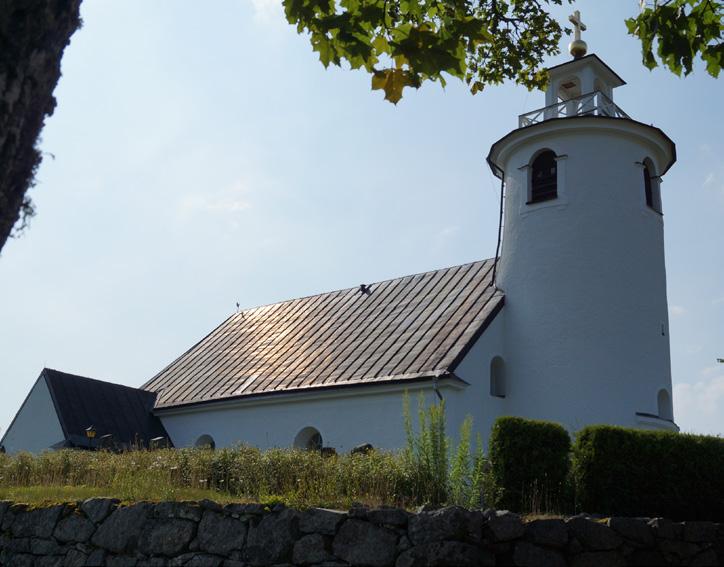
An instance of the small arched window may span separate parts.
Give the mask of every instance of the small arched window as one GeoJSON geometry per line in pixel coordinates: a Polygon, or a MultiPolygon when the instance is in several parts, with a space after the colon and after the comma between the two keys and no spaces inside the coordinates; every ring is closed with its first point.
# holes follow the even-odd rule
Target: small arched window
{"type": "Polygon", "coordinates": [[[660,191],[658,181],[653,164],[650,159],[646,158],[643,163],[644,188],[646,205],[657,212],[661,212],[661,208],[660,191]]]}
{"type": "Polygon", "coordinates": [[[496,356],[491,360],[490,369],[490,395],[493,396],[503,398],[506,396],[506,384],[505,365],[503,360],[500,356],[496,356]]]}
{"type": "Polygon", "coordinates": [[[207,434],[203,434],[197,439],[195,443],[195,447],[200,448],[211,449],[215,449],[215,443],[214,438],[207,434]]]}
{"type": "Polygon", "coordinates": [[[673,411],[671,399],[669,392],[665,389],[661,389],[658,393],[657,399],[658,413],[659,417],[664,420],[673,421],[673,411]]]}
{"type": "Polygon", "coordinates": [[[315,427],[304,427],[296,436],[293,444],[294,448],[308,450],[321,450],[323,445],[323,439],[320,432],[315,427]]]}
{"type": "Polygon", "coordinates": [[[530,192],[528,204],[550,200],[557,198],[557,165],[556,156],[554,152],[550,150],[545,150],[538,155],[534,160],[531,167],[530,188],[530,192]]]}

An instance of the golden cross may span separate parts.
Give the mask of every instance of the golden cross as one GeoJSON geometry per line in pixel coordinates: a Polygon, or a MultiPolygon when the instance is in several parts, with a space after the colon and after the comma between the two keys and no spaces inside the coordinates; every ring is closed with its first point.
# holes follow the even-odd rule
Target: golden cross
{"type": "Polygon", "coordinates": [[[574,25],[575,29],[575,34],[574,36],[575,40],[581,40],[581,31],[586,31],[587,28],[585,24],[582,23],[579,10],[576,10],[573,15],[569,16],[569,21],[574,25]]]}

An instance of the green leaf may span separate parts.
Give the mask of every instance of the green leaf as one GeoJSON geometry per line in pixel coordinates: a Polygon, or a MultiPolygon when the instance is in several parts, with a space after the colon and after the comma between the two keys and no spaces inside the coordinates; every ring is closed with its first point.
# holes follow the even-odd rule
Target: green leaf
{"type": "Polygon", "coordinates": [[[650,69],[656,67],[659,61],[679,77],[682,73],[686,76],[692,72],[694,59],[698,54],[706,64],[706,70],[712,77],[718,77],[721,67],[721,58],[715,54],[721,46],[724,15],[724,7],[719,0],[672,0],[667,3],[644,8],[638,17],[626,20],[626,26],[629,34],[636,36],[641,40],[643,64],[650,69]]]}
{"type": "Polygon", "coordinates": [[[372,46],[376,49],[378,53],[383,53],[390,54],[390,47],[389,43],[385,37],[381,35],[377,36],[372,42],[372,46]]]}
{"type": "Polygon", "coordinates": [[[325,67],[328,67],[330,63],[338,63],[333,41],[329,40],[326,36],[319,34],[315,34],[312,38],[312,43],[314,51],[318,52],[320,60],[325,67]]]}
{"type": "Polygon", "coordinates": [[[386,70],[375,72],[372,77],[372,90],[384,90],[385,94],[385,99],[396,105],[402,97],[402,92],[405,86],[414,86],[414,82],[409,72],[401,69],[386,69],[386,70]]]}
{"type": "MultiPolygon", "coordinates": [[[[550,57],[558,54],[564,28],[550,15],[550,5],[559,5],[565,0],[283,0],[287,20],[301,33],[306,33],[323,66],[348,64],[351,69],[363,69],[372,74],[373,89],[385,90],[385,100],[398,103],[406,86],[418,87],[427,80],[445,85],[445,77],[450,76],[466,81],[474,95],[488,85],[512,80],[531,89],[544,87],[548,81],[544,66],[550,57]],[[377,70],[379,63],[393,68],[384,71],[377,70]]],[[[662,65],[673,73],[687,75],[694,69],[694,59],[700,56],[710,76],[718,77],[722,63],[722,40],[723,0],[668,0],[644,8],[638,15],[625,20],[626,31],[640,40],[642,63],[650,69],[662,65]]]]}

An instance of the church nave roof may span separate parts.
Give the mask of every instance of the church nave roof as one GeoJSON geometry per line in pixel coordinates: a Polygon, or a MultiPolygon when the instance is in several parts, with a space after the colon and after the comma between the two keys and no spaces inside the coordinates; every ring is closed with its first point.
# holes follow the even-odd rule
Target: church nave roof
{"type": "Polygon", "coordinates": [[[476,262],[274,304],[237,312],[144,385],[144,389],[158,392],[157,409],[274,393],[418,379],[451,373],[503,304],[503,294],[492,286],[493,259],[476,262]]]}

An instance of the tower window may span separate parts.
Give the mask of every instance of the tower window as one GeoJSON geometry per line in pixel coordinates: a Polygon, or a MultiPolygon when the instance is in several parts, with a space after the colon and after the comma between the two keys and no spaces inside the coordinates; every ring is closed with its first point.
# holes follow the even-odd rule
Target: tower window
{"type": "Polygon", "coordinates": [[[644,167],[644,180],[646,203],[647,206],[653,208],[653,195],[651,174],[649,169],[646,164],[644,167]]]}
{"type": "Polygon", "coordinates": [[[541,153],[534,159],[531,169],[531,174],[530,197],[527,204],[540,202],[557,198],[557,165],[556,156],[553,151],[547,150],[541,153]]]}
{"type": "Polygon", "coordinates": [[[643,167],[644,187],[646,206],[660,213],[661,211],[660,188],[652,162],[647,158],[643,163],[643,167]]]}
{"type": "Polygon", "coordinates": [[[492,396],[504,398],[506,395],[506,384],[505,367],[503,359],[498,355],[491,360],[490,369],[490,395],[492,396]]]}

